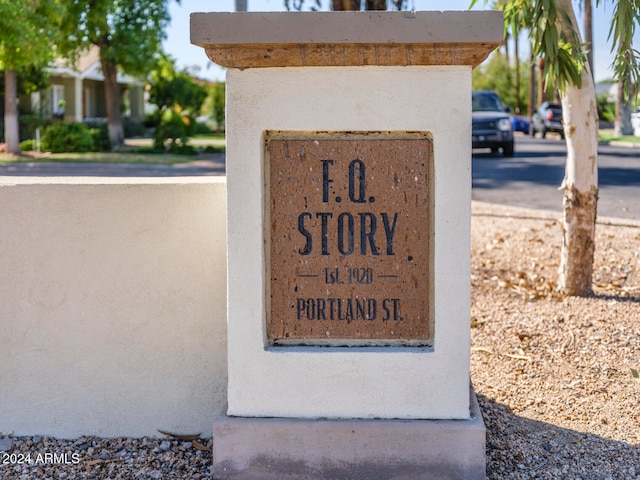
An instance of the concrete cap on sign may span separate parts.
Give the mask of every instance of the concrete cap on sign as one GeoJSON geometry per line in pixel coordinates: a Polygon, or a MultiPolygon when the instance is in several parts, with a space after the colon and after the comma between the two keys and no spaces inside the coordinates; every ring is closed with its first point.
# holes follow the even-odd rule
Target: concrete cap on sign
{"type": "Polygon", "coordinates": [[[191,13],[191,43],[203,47],[211,61],[226,67],[237,68],[303,66],[357,66],[368,65],[391,66],[428,65],[463,65],[478,66],[503,40],[503,17],[500,11],[398,12],[263,12],[191,13]]]}

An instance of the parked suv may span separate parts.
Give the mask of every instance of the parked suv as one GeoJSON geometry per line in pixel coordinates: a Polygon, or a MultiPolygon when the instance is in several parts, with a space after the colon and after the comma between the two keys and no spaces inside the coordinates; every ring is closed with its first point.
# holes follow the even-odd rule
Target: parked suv
{"type": "Polygon", "coordinates": [[[531,136],[535,136],[536,132],[540,132],[542,138],[546,137],[547,132],[558,132],[563,140],[565,137],[562,121],[562,106],[556,103],[544,102],[534,114],[533,113],[530,129],[531,136]]]}
{"type": "Polygon", "coordinates": [[[496,93],[492,91],[472,91],[472,148],[490,148],[494,153],[501,149],[504,157],[512,157],[514,154],[514,136],[512,123],[505,107],[496,93]]]}

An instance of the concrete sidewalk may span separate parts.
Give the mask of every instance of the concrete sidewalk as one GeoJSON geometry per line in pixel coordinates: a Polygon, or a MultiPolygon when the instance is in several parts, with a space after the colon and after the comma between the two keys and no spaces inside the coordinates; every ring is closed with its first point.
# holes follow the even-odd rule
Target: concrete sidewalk
{"type": "Polygon", "coordinates": [[[0,176],[64,176],[113,177],[155,177],[222,176],[226,173],[224,153],[202,154],[195,161],[172,165],[103,163],[69,163],[47,162],[26,162],[0,163],[0,176]]]}

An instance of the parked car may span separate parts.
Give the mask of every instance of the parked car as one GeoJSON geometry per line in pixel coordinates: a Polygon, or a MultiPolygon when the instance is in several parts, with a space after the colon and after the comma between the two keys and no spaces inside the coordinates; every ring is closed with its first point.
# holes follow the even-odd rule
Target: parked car
{"type": "Polygon", "coordinates": [[[565,136],[562,121],[562,106],[556,103],[544,102],[532,116],[530,133],[533,137],[538,132],[540,132],[542,138],[545,138],[548,132],[558,132],[563,140],[565,136]]]}
{"type": "Polygon", "coordinates": [[[514,132],[522,132],[529,135],[530,129],[530,122],[529,118],[524,116],[518,115],[510,115],[510,119],[513,126],[514,132]]]}
{"type": "Polygon", "coordinates": [[[472,91],[472,148],[490,148],[493,152],[497,152],[501,149],[504,157],[512,157],[514,154],[514,142],[513,127],[507,110],[497,94],[492,91],[472,91]]]}

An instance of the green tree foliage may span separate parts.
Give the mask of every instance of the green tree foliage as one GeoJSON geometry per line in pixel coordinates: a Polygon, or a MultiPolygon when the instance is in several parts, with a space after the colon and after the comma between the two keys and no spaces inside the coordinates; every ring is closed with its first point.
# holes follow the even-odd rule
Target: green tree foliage
{"type": "Polygon", "coordinates": [[[217,130],[222,131],[225,125],[225,113],[226,91],[225,83],[217,83],[210,88],[210,96],[212,100],[212,111],[211,118],[215,121],[217,130]]]}
{"type": "MultiPolygon", "coordinates": [[[[570,23],[566,11],[559,9],[556,0],[505,0],[499,3],[499,8],[504,11],[505,25],[505,30],[517,31],[528,29],[534,56],[544,58],[544,69],[543,74],[549,84],[557,83],[562,90],[568,82],[579,87],[581,83],[580,74],[586,61],[586,55],[573,27],[564,30],[561,25],[570,23]]],[[[472,6],[478,1],[473,0],[472,6]]]]}
{"type": "Polygon", "coordinates": [[[18,75],[41,70],[54,58],[54,48],[60,36],[60,23],[63,12],[61,0],[0,0],[0,70],[4,70],[5,110],[5,138],[7,142],[7,150],[11,153],[19,153],[19,135],[17,106],[18,84],[18,75]]]}
{"type": "Polygon", "coordinates": [[[193,129],[196,119],[207,96],[207,90],[199,84],[187,73],[183,71],[176,71],[172,60],[166,57],[162,57],[159,62],[159,67],[151,73],[150,102],[158,107],[156,114],[157,127],[155,137],[155,146],[163,149],[166,140],[171,139],[172,148],[178,143],[185,145],[188,137],[193,134],[193,129]]]}
{"type": "MultiPolygon", "coordinates": [[[[30,94],[44,89],[48,87],[48,82],[49,74],[43,69],[43,65],[38,67],[32,65],[23,68],[16,72],[17,74],[17,92],[18,96],[30,94]]],[[[0,90],[4,91],[5,87],[4,72],[2,70],[0,78],[0,90]]]]}
{"type": "Polygon", "coordinates": [[[200,111],[201,107],[207,96],[207,90],[199,84],[185,71],[176,71],[173,60],[163,56],[159,62],[159,68],[151,72],[150,77],[150,102],[158,107],[160,111],[177,105],[181,111],[197,115],[200,111]]]}
{"type": "MultiPolygon", "coordinates": [[[[609,34],[609,38],[613,40],[612,51],[615,55],[613,65],[614,72],[616,79],[624,81],[625,94],[628,98],[631,84],[637,84],[640,80],[640,54],[637,50],[633,48],[633,38],[638,24],[640,24],[640,2],[633,0],[621,0],[613,2],[614,8],[609,34]]],[[[596,6],[604,2],[596,0],[596,6]]]]}
{"type": "MultiPolygon", "coordinates": [[[[472,88],[475,90],[492,90],[498,93],[504,104],[513,107],[518,104],[516,97],[516,91],[514,86],[515,68],[508,64],[505,56],[498,50],[492,54],[488,60],[472,71],[472,88]]],[[[522,112],[526,112],[528,105],[528,88],[521,88],[519,105],[522,105],[522,112]]],[[[528,85],[529,72],[526,65],[520,64],[520,76],[522,85],[528,85]]]]}
{"type": "Polygon", "coordinates": [[[170,19],[168,12],[168,0],[64,0],[68,7],[63,30],[66,39],[62,45],[64,52],[73,58],[82,51],[94,46],[98,47],[105,81],[105,90],[110,140],[115,149],[124,143],[124,133],[122,123],[120,91],[117,81],[117,73],[118,69],[132,75],[143,75],[151,69],[161,48],[161,42],[165,35],[164,31],[170,19]]]}
{"type": "Polygon", "coordinates": [[[7,70],[23,71],[36,67],[45,67],[54,57],[55,42],[59,37],[57,32],[63,11],[61,2],[56,0],[0,0],[0,28],[2,33],[0,37],[0,69],[7,70]]]}
{"type": "Polygon", "coordinates": [[[61,123],[52,125],[45,130],[42,139],[42,149],[54,153],[77,152],[90,152],[95,149],[94,140],[89,129],[84,124],[72,122],[70,123],[61,123]]]}
{"type": "Polygon", "coordinates": [[[598,115],[598,119],[608,122],[615,122],[615,105],[609,101],[609,93],[604,93],[596,96],[598,115]]]}
{"type": "MultiPolygon", "coordinates": [[[[544,75],[550,83],[557,82],[562,90],[568,82],[577,86],[581,85],[580,73],[586,63],[586,55],[583,44],[578,40],[576,25],[564,31],[560,26],[569,22],[566,11],[558,8],[558,0],[501,0],[496,6],[504,11],[505,19],[505,32],[509,29],[514,31],[529,29],[532,49],[535,55],[544,59],[544,75]]],[[[596,6],[611,3],[613,7],[612,22],[610,26],[609,37],[612,42],[611,52],[615,55],[613,65],[616,81],[630,77],[633,83],[640,81],[640,54],[633,46],[633,39],[637,26],[640,22],[640,3],[635,0],[619,0],[608,2],[604,0],[596,0],[596,6]]],[[[475,5],[478,0],[472,0],[471,6],[475,5]]]]}
{"type": "Polygon", "coordinates": [[[201,114],[209,117],[215,124],[215,129],[219,132],[224,131],[225,125],[226,84],[222,82],[207,85],[206,88],[208,95],[202,107],[201,114]]]}

